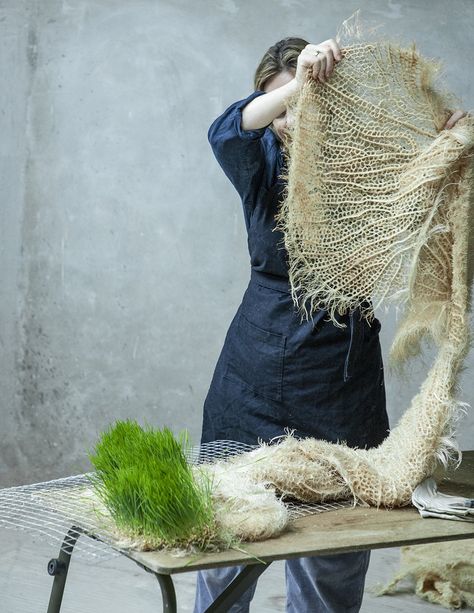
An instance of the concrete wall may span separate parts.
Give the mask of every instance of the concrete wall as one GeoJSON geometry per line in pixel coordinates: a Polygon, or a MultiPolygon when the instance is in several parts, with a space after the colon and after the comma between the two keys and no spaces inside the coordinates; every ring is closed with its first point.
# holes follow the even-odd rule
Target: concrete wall
{"type": "MultiPolygon", "coordinates": [[[[409,42],[414,38],[425,55],[446,58],[448,85],[464,97],[464,108],[472,107],[474,97],[470,57],[474,3],[470,0],[421,0],[415,1],[369,0],[317,3],[306,0],[216,0],[200,2],[189,0],[0,0],[1,135],[0,282],[0,485],[29,482],[80,472],[88,467],[86,452],[94,443],[98,432],[115,419],[130,417],[179,430],[186,427],[197,442],[203,401],[226,330],[240,300],[249,275],[244,227],[238,197],[212,157],[205,137],[209,123],[227,104],[250,93],[254,67],[267,47],[281,37],[297,33],[316,43],[333,36],[339,24],[360,6],[366,18],[385,23],[385,32],[409,42]]],[[[392,422],[403,411],[419,380],[387,383],[392,422]]],[[[460,445],[472,448],[473,414],[463,421],[460,445]]],[[[393,314],[383,315],[385,347],[393,334],[393,314]]],[[[473,400],[474,386],[468,372],[463,379],[465,400],[473,400]]]]}

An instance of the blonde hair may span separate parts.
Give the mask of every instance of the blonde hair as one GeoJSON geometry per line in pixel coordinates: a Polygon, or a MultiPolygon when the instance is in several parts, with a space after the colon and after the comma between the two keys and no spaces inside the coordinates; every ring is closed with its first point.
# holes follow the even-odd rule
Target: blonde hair
{"type": "Polygon", "coordinates": [[[277,42],[268,49],[262,58],[256,70],[254,78],[254,84],[255,90],[263,90],[267,81],[284,70],[296,70],[298,56],[308,43],[306,40],[298,37],[288,37],[277,42]]]}

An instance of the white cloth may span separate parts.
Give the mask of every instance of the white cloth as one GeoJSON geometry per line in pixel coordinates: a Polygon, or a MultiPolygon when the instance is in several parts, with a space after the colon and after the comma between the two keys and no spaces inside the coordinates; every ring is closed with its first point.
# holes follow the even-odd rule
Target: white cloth
{"type": "Polygon", "coordinates": [[[448,495],[439,492],[434,478],[428,478],[419,484],[412,493],[412,504],[417,507],[422,517],[432,517],[456,520],[470,521],[474,521],[474,499],[448,495]]]}

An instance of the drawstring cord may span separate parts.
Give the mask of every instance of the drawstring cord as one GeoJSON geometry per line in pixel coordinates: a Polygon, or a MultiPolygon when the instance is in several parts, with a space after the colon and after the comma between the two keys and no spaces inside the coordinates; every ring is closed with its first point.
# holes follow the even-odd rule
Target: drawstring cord
{"type": "Polygon", "coordinates": [[[350,339],[349,346],[345,361],[344,370],[344,381],[346,381],[351,377],[351,373],[349,372],[350,358],[352,348],[354,339],[354,313],[349,313],[350,335],[350,339]]]}

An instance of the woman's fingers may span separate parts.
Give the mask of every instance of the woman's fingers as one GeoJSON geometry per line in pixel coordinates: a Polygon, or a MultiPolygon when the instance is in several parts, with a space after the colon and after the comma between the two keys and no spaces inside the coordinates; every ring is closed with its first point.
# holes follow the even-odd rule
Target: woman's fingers
{"type": "Polygon", "coordinates": [[[333,53],[333,55],[336,61],[340,61],[342,58],[342,53],[340,48],[337,42],[333,39],[328,39],[330,40],[326,41],[329,46],[330,46],[333,53]]]}
{"type": "Polygon", "coordinates": [[[324,56],[323,52],[316,45],[312,45],[308,44],[303,50],[300,55],[298,59],[297,75],[298,77],[298,67],[300,67],[309,73],[312,78],[317,79],[320,71],[321,64],[321,60],[324,56]]]}
{"type": "Polygon", "coordinates": [[[459,109],[453,112],[446,122],[446,123],[443,128],[444,129],[448,129],[452,128],[456,124],[458,120],[467,115],[467,112],[463,111],[459,109]]]}
{"type": "Polygon", "coordinates": [[[335,57],[332,50],[330,50],[325,56],[326,60],[326,64],[324,73],[324,77],[325,79],[332,75],[335,63],[335,57]]]}
{"type": "Polygon", "coordinates": [[[336,63],[342,59],[342,54],[339,45],[332,38],[317,45],[313,44],[308,44],[303,50],[298,58],[297,79],[300,74],[298,81],[302,82],[301,73],[303,70],[308,72],[312,78],[323,83],[330,77],[334,69],[336,63]]]}
{"type": "Polygon", "coordinates": [[[341,59],[342,57],[339,46],[332,38],[317,45],[308,45],[308,51],[312,52],[315,56],[313,63],[313,77],[323,83],[330,77],[334,69],[335,63],[341,59]],[[318,50],[319,54],[315,55],[318,50]]]}
{"type": "Polygon", "coordinates": [[[313,67],[313,78],[322,82],[326,81],[325,80],[326,57],[322,52],[318,57],[313,67]]]}

